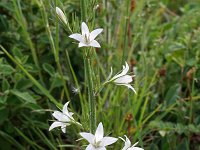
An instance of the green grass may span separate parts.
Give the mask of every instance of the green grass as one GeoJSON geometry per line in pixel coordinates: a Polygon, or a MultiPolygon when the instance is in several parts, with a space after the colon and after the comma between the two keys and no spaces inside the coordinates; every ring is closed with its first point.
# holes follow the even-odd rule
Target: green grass
{"type": "MultiPolygon", "coordinates": [[[[125,61],[130,65],[132,74],[136,75],[133,84],[138,94],[136,94],[124,87],[120,87],[113,84],[107,84],[95,98],[96,108],[96,123],[103,122],[105,133],[115,137],[126,135],[131,139],[132,143],[139,141],[139,145],[146,150],[199,150],[200,122],[199,112],[200,88],[200,12],[199,14],[200,4],[198,0],[180,0],[176,1],[162,0],[83,0],[44,0],[34,0],[30,1],[20,0],[1,0],[0,5],[0,102],[0,144],[5,145],[4,150],[17,149],[62,149],[84,149],[85,141],[75,141],[81,137],[77,134],[81,131],[90,131],[90,123],[88,95],[88,80],[92,79],[94,91],[98,91],[109,74],[112,66],[115,75],[121,68],[125,61]],[[104,28],[103,34],[97,38],[101,45],[101,49],[92,49],[91,54],[89,73],[91,78],[87,78],[88,74],[84,67],[85,52],[83,48],[78,48],[76,41],[71,40],[68,36],[73,33],[80,32],[81,21],[86,21],[91,30],[97,28],[104,28]],[[50,132],[48,130],[53,119],[51,115],[53,110],[59,109],[67,100],[71,100],[70,107],[75,114],[75,119],[82,123],[83,130],[73,125],[67,127],[67,133],[63,134],[59,129],[55,129],[50,132]],[[60,22],[56,15],[55,9],[58,5],[65,13],[69,24],[65,25],[60,22]],[[72,92],[75,87],[79,89],[77,93],[72,92]]],[[[111,145],[108,149],[119,149],[123,148],[123,142],[119,140],[116,144],[111,145]]]]}

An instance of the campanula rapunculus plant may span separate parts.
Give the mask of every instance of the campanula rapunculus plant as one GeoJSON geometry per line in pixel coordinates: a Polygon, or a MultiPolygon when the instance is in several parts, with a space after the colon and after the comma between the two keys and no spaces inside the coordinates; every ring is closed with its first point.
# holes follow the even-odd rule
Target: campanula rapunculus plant
{"type": "Polygon", "coordinates": [[[98,29],[96,29],[91,32],[89,32],[89,29],[85,22],[82,22],[81,27],[81,32],[82,32],[81,34],[77,33],[75,33],[69,36],[69,37],[78,41],[79,41],[79,46],[77,47],[90,47],[88,46],[95,47],[99,47],[97,48],[101,47],[100,44],[94,39],[104,30],[100,28],[98,29]]]}
{"type": "Polygon", "coordinates": [[[65,133],[66,133],[66,126],[68,126],[72,123],[77,123],[75,124],[81,125],[80,123],[76,122],[72,116],[74,113],[68,111],[68,106],[69,102],[67,102],[63,107],[63,108],[62,112],[58,111],[54,111],[54,113],[52,114],[54,118],[58,119],[50,125],[52,126],[50,126],[49,131],[57,127],[61,127],[62,132],[65,133]]]}
{"type": "Polygon", "coordinates": [[[104,133],[104,131],[102,123],[99,123],[99,124],[96,130],[95,135],[94,135],[91,133],[81,132],[80,135],[90,143],[86,148],[86,150],[106,150],[106,148],[105,147],[114,143],[118,140],[118,138],[108,137],[103,137],[104,133]]]}
{"type": "Polygon", "coordinates": [[[112,68],[111,67],[111,72],[108,79],[106,80],[109,80],[105,83],[113,82],[117,85],[121,85],[126,86],[136,93],[136,91],[132,86],[130,83],[133,81],[133,76],[127,74],[129,70],[129,67],[126,61],[125,63],[125,67],[123,64],[123,68],[122,71],[121,71],[115,75],[115,76],[111,78],[113,70],[112,72],[112,68]]]}
{"type": "Polygon", "coordinates": [[[135,146],[139,143],[137,142],[133,145],[131,147],[131,143],[129,139],[126,135],[123,135],[127,138],[125,139],[121,138],[123,137],[118,137],[122,140],[123,140],[125,145],[124,146],[122,149],[123,150],[143,150],[145,149],[137,147],[135,146]]]}

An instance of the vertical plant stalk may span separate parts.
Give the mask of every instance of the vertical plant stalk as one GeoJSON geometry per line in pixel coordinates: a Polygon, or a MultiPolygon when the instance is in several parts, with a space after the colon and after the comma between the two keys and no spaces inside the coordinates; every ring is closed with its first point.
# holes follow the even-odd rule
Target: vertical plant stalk
{"type": "MultiPolygon", "coordinates": [[[[195,80],[194,80],[196,76],[196,72],[195,71],[193,75],[192,76],[192,80],[193,78],[192,82],[192,86],[190,88],[190,83],[191,82],[187,81],[189,83],[187,83],[189,88],[189,92],[190,106],[189,106],[190,108],[189,115],[190,113],[189,117],[190,115],[189,119],[189,123],[192,124],[193,122],[193,114],[194,116],[193,111],[193,104],[194,106],[193,101],[194,90],[195,84],[195,80]]],[[[197,68],[196,65],[195,67],[197,68]]]]}
{"type": "MultiPolygon", "coordinates": [[[[94,90],[93,84],[92,73],[91,64],[91,60],[90,53],[92,49],[85,49],[84,66],[85,73],[84,71],[85,76],[85,80],[87,84],[88,88],[87,90],[88,94],[89,107],[89,111],[90,127],[90,132],[93,133],[95,132],[96,126],[96,113],[95,98],[93,88],[94,90]]],[[[81,17],[82,21],[86,21],[87,19],[87,9],[86,4],[88,4],[88,0],[80,0],[81,13],[81,17]]]]}
{"type": "MultiPolygon", "coordinates": [[[[80,87],[76,76],[73,68],[71,62],[69,55],[67,50],[65,50],[66,58],[68,64],[71,71],[71,73],[73,77],[76,87],[77,88],[79,88],[80,87]]],[[[81,102],[83,101],[83,96],[82,98],[81,92],[78,92],[79,97],[81,102]]]]}
{"type": "Polygon", "coordinates": [[[126,51],[128,46],[127,42],[127,38],[128,34],[127,36],[128,30],[128,25],[130,17],[129,15],[130,13],[130,7],[129,9],[130,5],[130,0],[127,0],[126,3],[126,8],[127,10],[126,15],[127,15],[125,19],[125,24],[124,39],[124,45],[122,57],[122,66],[124,64],[125,58],[125,51],[126,51]]]}
{"type": "Polygon", "coordinates": [[[87,16],[87,12],[86,3],[87,0],[80,0],[81,13],[81,17],[82,21],[86,21],[87,16]]]}
{"type": "Polygon", "coordinates": [[[90,125],[90,132],[93,133],[94,133],[96,126],[96,113],[95,100],[93,88],[92,72],[91,65],[91,58],[89,57],[85,57],[84,61],[86,74],[86,78],[88,87],[88,93],[89,109],[90,125]]]}
{"type": "Polygon", "coordinates": [[[42,83],[43,84],[44,84],[43,79],[41,72],[39,63],[37,55],[36,50],[33,44],[30,36],[28,32],[28,29],[26,21],[22,13],[21,8],[20,1],[18,0],[17,1],[13,0],[13,3],[15,11],[16,16],[16,20],[21,27],[22,29],[22,31],[26,40],[28,45],[29,45],[31,52],[31,53],[34,63],[39,70],[39,76],[40,80],[42,83]]]}
{"type": "MultiPolygon", "coordinates": [[[[46,33],[47,32],[51,47],[52,48],[55,60],[58,70],[59,73],[61,77],[61,81],[62,80],[65,93],[68,100],[70,100],[70,98],[68,90],[66,85],[66,81],[65,81],[63,73],[60,62],[59,61],[59,51],[58,46],[55,47],[54,41],[51,33],[48,21],[47,16],[44,5],[42,1],[39,2],[41,2],[41,6],[42,6],[41,8],[40,6],[42,15],[45,25],[46,29],[46,33]]],[[[56,40],[58,43],[58,36],[57,34],[59,33],[56,33],[56,40]]],[[[59,31],[57,26],[56,31],[57,32],[59,31]]],[[[57,21],[58,23],[58,20],[57,21]]]]}
{"type": "MultiPolygon", "coordinates": [[[[107,12],[105,19],[105,20],[108,25],[104,28],[106,28],[105,31],[106,40],[109,44],[110,43],[109,38],[109,24],[110,26],[109,21],[109,12],[108,14],[109,11],[108,0],[105,0],[105,8],[107,12]]],[[[109,58],[109,53],[108,52],[110,51],[106,50],[105,52],[107,63],[108,65],[108,59],[109,61],[108,56],[109,58]]]]}

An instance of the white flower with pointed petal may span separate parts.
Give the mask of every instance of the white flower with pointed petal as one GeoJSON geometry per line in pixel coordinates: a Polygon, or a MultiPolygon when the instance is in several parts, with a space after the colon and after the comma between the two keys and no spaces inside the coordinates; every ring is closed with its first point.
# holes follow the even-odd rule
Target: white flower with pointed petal
{"type": "Polygon", "coordinates": [[[125,142],[125,144],[122,150],[145,150],[143,148],[135,147],[138,143],[137,141],[133,146],[131,146],[131,142],[130,141],[126,135],[124,135],[126,138],[126,140],[120,137],[119,138],[125,142]]]}
{"type": "Polygon", "coordinates": [[[67,126],[71,125],[69,124],[73,122],[77,124],[81,125],[81,124],[75,121],[73,117],[72,118],[73,113],[68,111],[68,106],[69,102],[67,102],[63,107],[63,108],[62,112],[58,111],[54,111],[54,113],[52,115],[58,120],[51,124],[51,125],[49,129],[49,131],[57,127],[61,127],[62,132],[65,133],[66,133],[66,126],[67,126]]]}
{"type": "Polygon", "coordinates": [[[106,148],[105,147],[114,143],[118,140],[118,138],[108,137],[103,137],[104,132],[102,123],[99,123],[99,124],[96,130],[95,135],[91,134],[92,133],[81,132],[80,135],[90,143],[86,148],[86,150],[106,150],[106,148]]]}
{"type": "Polygon", "coordinates": [[[90,34],[88,27],[85,22],[82,22],[81,27],[82,34],[76,33],[69,36],[69,37],[78,41],[79,41],[79,46],[77,47],[84,47],[84,46],[88,47],[89,46],[94,47],[98,47],[99,49],[100,45],[95,39],[95,38],[104,30],[100,28],[98,29],[93,30],[90,34]]]}
{"type": "Polygon", "coordinates": [[[110,78],[112,75],[112,69],[111,67],[111,72],[108,79],[109,81],[106,82],[112,82],[112,81],[118,85],[122,85],[126,86],[132,90],[136,93],[135,89],[129,84],[134,80],[132,80],[132,76],[128,75],[127,74],[129,70],[129,67],[126,61],[125,63],[125,67],[123,64],[123,71],[122,69],[121,73],[116,74],[113,78],[110,79],[110,78]]]}

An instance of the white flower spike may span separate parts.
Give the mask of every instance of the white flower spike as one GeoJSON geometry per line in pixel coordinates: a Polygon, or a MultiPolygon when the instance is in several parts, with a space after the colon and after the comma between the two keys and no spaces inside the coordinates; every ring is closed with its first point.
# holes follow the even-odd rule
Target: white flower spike
{"type": "MultiPolygon", "coordinates": [[[[129,70],[129,67],[126,61],[125,63],[125,67],[123,64],[123,71],[122,69],[121,73],[116,74],[115,76],[108,81],[106,82],[112,82],[112,81],[118,85],[122,85],[126,86],[136,93],[135,89],[129,84],[134,80],[132,80],[132,76],[128,75],[127,74],[129,70]]],[[[112,67],[111,69],[111,74],[112,72],[112,67]]],[[[111,76],[110,74],[109,76],[111,76]]]]}
{"type": "Polygon", "coordinates": [[[124,135],[126,138],[126,140],[121,137],[118,137],[125,142],[125,144],[123,148],[121,149],[124,150],[145,150],[143,148],[135,147],[138,143],[137,141],[133,146],[131,146],[131,142],[130,141],[126,135],[124,135]]]}
{"type": "Polygon", "coordinates": [[[58,111],[54,111],[53,115],[52,113],[53,117],[54,117],[58,120],[52,123],[49,129],[49,131],[57,127],[61,127],[62,132],[65,133],[66,133],[66,126],[67,126],[71,125],[69,124],[73,122],[77,124],[81,125],[81,124],[75,121],[73,117],[72,118],[73,113],[68,111],[68,106],[69,102],[67,102],[63,107],[63,108],[62,112],[58,111]]]}
{"type": "Polygon", "coordinates": [[[88,27],[85,22],[82,22],[81,27],[82,34],[76,33],[69,36],[69,37],[78,41],[79,41],[79,46],[77,47],[85,47],[83,46],[87,47],[89,46],[93,47],[97,47],[97,48],[101,47],[100,44],[94,39],[104,30],[100,28],[98,29],[96,29],[91,32],[90,33],[88,27]]]}
{"type": "Polygon", "coordinates": [[[96,130],[95,135],[91,134],[92,133],[81,132],[80,135],[90,143],[86,148],[86,150],[106,150],[106,148],[105,147],[114,143],[118,140],[118,138],[108,137],[103,137],[104,131],[102,123],[99,123],[99,124],[96,130]]]}

